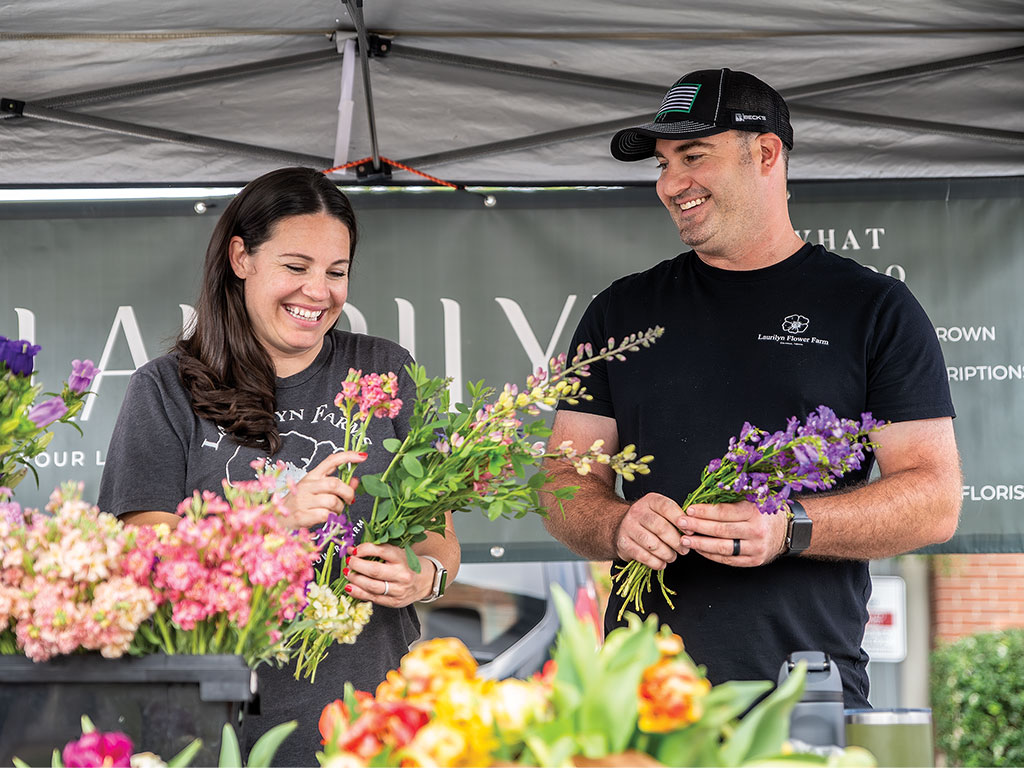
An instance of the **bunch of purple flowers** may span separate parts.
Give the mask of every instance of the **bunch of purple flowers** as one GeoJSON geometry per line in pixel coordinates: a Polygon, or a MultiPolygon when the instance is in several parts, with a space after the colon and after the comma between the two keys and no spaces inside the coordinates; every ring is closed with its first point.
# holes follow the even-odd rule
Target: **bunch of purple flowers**
{"type": "MultiPolygon", "coordinates": [[[[680,505],[683,510],[694,504],[730,503],[745,500],[754,503],[762,514],[791,513],[788,503],[791,494],[824,490],[834,486],[838,478],[861,468],[868,452],[878,446],[870,438],[870,433],[885,426],[885,422],[874,419],[870,413],[862,413],[860,422],[838,416],[827,406],[821,405],[802,423],[794,416],[787,421],[786,429],[770,433],[746,422],[738,437],[731,437],[724,458],[712,460],[702,472],[700,484],[680,505]]],[[[635,560],[618,569],[613,578],[617,585],[616,594],[625,599],[618,615],[620,619],[629,605],[643,614],[643,594],[650,591],[652,569],[635,560]]],[[[674,607],[670,598],[675,592],[664,585],[664,571],[658,571],[658,581],[663,595],[670,607],[674,607]]]]}
{"type": "Polygon", "coordinates": [[[21,481],[29,470],[35,473],[30,461],[44,450],[54,436],[48,427],[57,422],[68,423],[79,429],[72,419],[81,410],[90,385],[98,370],[90,360],[73,360],[71,373],[60,394],[46,393],[50,396],[36,404],[36,400],[42,391],[42,385],[32,383],[34,360],[41,347],[24,340],[10,340],[0,335],[0,487],[12,489],[21,481]]]}

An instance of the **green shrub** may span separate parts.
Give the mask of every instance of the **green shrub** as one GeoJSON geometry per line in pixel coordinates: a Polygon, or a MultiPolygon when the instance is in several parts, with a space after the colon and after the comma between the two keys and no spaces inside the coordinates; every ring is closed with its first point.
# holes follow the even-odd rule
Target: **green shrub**
{"type": "Polygon", "coordinates": [[[1024,628],[968,636],[937,648],[931,655],[931,697],[937,745],[953,766],[1024,766],[1024,628]]]}

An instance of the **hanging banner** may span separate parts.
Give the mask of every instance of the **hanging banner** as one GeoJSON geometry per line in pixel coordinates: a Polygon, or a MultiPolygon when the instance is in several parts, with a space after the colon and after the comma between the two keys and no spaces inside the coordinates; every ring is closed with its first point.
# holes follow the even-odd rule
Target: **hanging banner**
{"type": "MultiPolygon", "coordinates": [[[[522,383],[530,371],[565,349],[585,306],[612,280],[674,256],[684,248],[651,187],[625,189],[498,192],[496,207],[485,207],[480,196],[456,192],[353,192],[362,231],[342,328],[396,339],[433,375],[451,376],[456,397],[473,381],[522,383]]],[[[792,185],[792,223],[801,237],[906,282],[930,315],[943,348],[958,418],[955,424],[965,472],[962,522],[956,538],[932,552],[1024,552],[1024,479],[1017,458],[1024,450],[1024,358],[1019,354],[1024,318],[1017,308],[1019,287],[1024,284],[1024,183],[1019,179],[941,182],[806,183],[792,185]]],[[[168,348],[192,311],[207,241],[226,199],[207,199],[203,214],[188,202],[0,205],[0,335],[29,339],[43,347],[36,362],[40,382],[55,389],[67,375],[72,359],[92,358],[102,369],[80,421],[84,436],[63,428],[34,463],[40,479],[38,490],[30,476],[19,486],[17,497],[24,505],[43,506],[51,490],[62,480],[84,481],[86,498],[95,498],[112,427],[131,372],[168,348]]],[[[546,534],[539,518],[493,524],[467,514],[457,521],[467,560],[561,558],[569,554],[546,534]]]]}

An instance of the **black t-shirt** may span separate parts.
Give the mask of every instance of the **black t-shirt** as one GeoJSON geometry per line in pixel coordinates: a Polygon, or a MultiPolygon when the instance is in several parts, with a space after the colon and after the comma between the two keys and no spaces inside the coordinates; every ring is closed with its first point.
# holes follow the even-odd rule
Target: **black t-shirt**
{"type": "MultiPolygon", "coordinates": [[[[692,251],[615,282],[594,299],[577,328],[570,350],[585,340],[602,347],[606,341],[661,324],[666,332],[652,347],[628,354],[627,360],[595,365],[583,384],[595,399],[561,407],[615,418],[620,446],[635,443],[640,453],[654,455],[651,474],[623,484],[627,501],[655,491],[681,502],[695,488],[708,461],[723,455],[746,421],[770,431],[784,428],[788,417],[804,418],[820,404],[829,405],[839,416],[858,419],[864,411],[889,422],[953,416],[953,411],[942,354],[930,320],[904,284],[816,246],[806,245],[786,260],[761,270],[731,271],[710,267],[692,251]]],[[[861,648],[871,585],[866,561],[784,558],[757,568],[729,568],[692,553],[667,566],[664,582],[676,591],[674,612],[663,601],[656,585],[644,604],[683,637],[688,652],[716,684],[732,679],[776,679],[784,657],[796,650],[822,650],[840,662],[847,706],[867,706],[866,654],[861,648]]],[[[622,600],[612,594],[605,619],[612,629],[622,600]]],[[[873,460],[844,484],[865,479],[873,460]]]]}

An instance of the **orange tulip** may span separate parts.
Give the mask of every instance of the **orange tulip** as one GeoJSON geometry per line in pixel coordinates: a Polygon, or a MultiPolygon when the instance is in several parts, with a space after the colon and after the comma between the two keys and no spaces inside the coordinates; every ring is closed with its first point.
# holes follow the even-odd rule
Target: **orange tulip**
{"type": "Polygon", "coordinates": [[[710,691],[711,685],[687,659],[663,658],[645,670],[638,690],[639,728],[648,733],[664,733],[686,726],[699,720],[703,713],[703,698],[710,691]]]}

